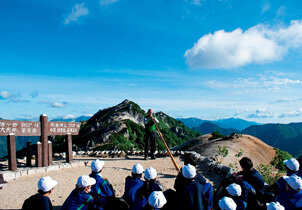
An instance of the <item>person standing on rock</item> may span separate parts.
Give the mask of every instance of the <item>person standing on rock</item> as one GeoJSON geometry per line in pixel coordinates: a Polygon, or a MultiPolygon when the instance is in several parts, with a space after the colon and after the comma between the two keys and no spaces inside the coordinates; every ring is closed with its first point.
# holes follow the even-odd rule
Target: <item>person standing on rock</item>
{"type": "Polygon", "coordinates": [[[147,117],[145,119],[145,160],[149,159],[148,158],[149,147],[149,143],[151,147],[150,153],[151,151],[151,159],[156,159],[155,156],[155,149],[156,131],[156,127],[154,123],[154,120],[157,124],[159,121],[153,115],[153,110],[151,109],[149,109],[147,113],[147,117]]]}

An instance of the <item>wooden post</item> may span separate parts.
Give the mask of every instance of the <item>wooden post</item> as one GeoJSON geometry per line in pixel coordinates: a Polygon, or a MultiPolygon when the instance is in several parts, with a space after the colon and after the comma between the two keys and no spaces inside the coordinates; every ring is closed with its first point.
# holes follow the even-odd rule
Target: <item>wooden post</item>
{"type": "Polygon", "coordinates": [[[42,166],[48,166],[48,155],[49,157],[48,148],[48,116],[46,114],[42,114],[40,117],[41,127],[41,134],[42,152],[42,166]]]}
{"type": "Polygon", "coordinates": [[[17,170],[17,166],[16,151],[15,135],[14,133],[10,133],[7,138],[8,155],[8,160],[9,170],[13,171],[17,170]]]}
{"type": "Polygon", "coordinates": [[[30,167],[32,166],[31,161],[32,157],[32,153],[31,142],[29,141],[27,142],[26,155],[26,167],[30,167]]]}
{"type": "Polygon", "coordinates": [[[37,146],[36,161],[35,165],[37,166],[35,167],[42,167],[42,147],[41,142],[37,142],[36,146],[37,146]]]}
{"type": "Polygon", "coordinates": [[[52,142],[50,141],[48,141],[48,153],[49,151],[48,160],[48,164],[51,165],[52,165],[52,142]]]}
{"type": "Polygon", "coordinates": [[[66,150],[67,148],[66,155],[66,160],[69,164],[73,159],[72,146],[72,137],[71,133],[67,133],[66,138],[67,136],[67,146],[66,150]]]}

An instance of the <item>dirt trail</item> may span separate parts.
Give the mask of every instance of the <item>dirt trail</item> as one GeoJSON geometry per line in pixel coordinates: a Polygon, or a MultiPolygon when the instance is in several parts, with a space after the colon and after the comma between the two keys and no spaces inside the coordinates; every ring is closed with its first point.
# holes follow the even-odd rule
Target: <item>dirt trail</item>
{"type": "MultiPolygon", "coordinates": [[[[39,174],[37,174],[19,178],[9,182],[9,184],[0,191],[0,196],[1,200],[0,205],[0,209],[20,209],[25,199],[37,191],[37,183],[40,178],[47,175],[58,181],[59,183],[55,188],[53,193],[50,197],[54,207],[55,206],[58,210],[72,190],[74,189],[77,178],[82,175],[90,173],[90,167],[86,167],[79,167],[39,174]]],[[[116,196],[121,197],[124,191],[124,181],[127,176],[130,175],[133,164],[138,163],[142,164],[144,168],[151,166],[157,170],[158,174],[158,179],[165,189],[173,188],[173,186],[177,173],[170,159],[171,158],[159,158],[155,160],[150,160],[146,161],[139,157],[127,160],[123,159],[102,159],[106,161],[102,174],[103,177],[108,178],[116,191],[116,196]]],[[[177,156],[176,161],[181,168],[183,166],[183,162],[177,156]]],[[[213,182],[213,177],[210,178],[213,182]]],[[[92,160],[92,158],[86,160],[92,160]]]]}

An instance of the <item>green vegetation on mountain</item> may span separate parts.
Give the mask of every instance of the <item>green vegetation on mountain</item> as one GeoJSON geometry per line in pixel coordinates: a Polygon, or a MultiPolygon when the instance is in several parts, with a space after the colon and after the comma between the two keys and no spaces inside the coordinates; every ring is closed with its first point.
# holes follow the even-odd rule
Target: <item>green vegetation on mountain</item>
{"type": "Polygon", "coordinates": [[[288,159],[292,158],[292,155],[287,152],[281,150],[277,148],[275,148],[276,152],[276,154],[272,162],[271,161],[271,165],[275,167],[275,168],[280,170],[284,172],[285,172],[285,166],[283,162],[284,160],[288,160],[288,159]]]}
{"type": "Polygon", "coordinates": [[[217,132],[223,135],[231,135],[233,133],[238,133],[239,131],[235,129],[226,129],[222,128],[211,122],[206,122],[197,127],[193,127],[192,130],[194,130],[198,132],[206,134],[210,133],[217,132]]]}
{"type": "Polygon", "coordinates": [[[296,156],[302,155],[302,123],[292,123],[288,124],[270,124],[258,125],[252,126],[246,129],[241,132],[243,134],[247,134],[252,135],[260,139],[266,143],[272,146],[288,152],[296,156]]]}
{"type": "MultiPolygon", "coordinates": [[[[93,116],[85,123],[82,126],[78,137],[76,137],[74,142],[81,147],[85,147],[88,142],[92,142],[100,149],[111,147],[115,147],[122,150],[128,150],[132,148],[144,149],[144,137],[145,133],[144,122],[144,118],[146,115],[145,111],[141,109],[138,105],[130,101],[126,100],[116,106],[101,110],[93,116]]],[[[182,122],[170,117],[162,112],[154,114],[159,121],[158,126],[169,147],[178,145],[190,140],[200,135],[200,133],[193,131],[184,125],[182,122]]],[[[166,148],[158,137],[157,141],[158,145],[158,149],[162,150],[166,148]]]]}

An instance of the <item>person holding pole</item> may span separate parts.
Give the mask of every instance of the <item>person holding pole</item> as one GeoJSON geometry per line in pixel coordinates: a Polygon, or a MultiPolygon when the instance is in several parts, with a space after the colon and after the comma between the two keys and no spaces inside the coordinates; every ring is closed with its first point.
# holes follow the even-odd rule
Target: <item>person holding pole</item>
{"type": "Polygon", "coordinates": [[[150,143],[151,148],[150,153],[151,151],[151,159],[156,159],[155,156],[155,149],[156,131],[156,127],[155,122],[158,123],[159,121],[153,115],[153,110],[151,109],[149,109],[147,113],[147,117],[145,119],[145,158],[143,159],[147,160],[148,159],[149,145],[150,143]]]}

